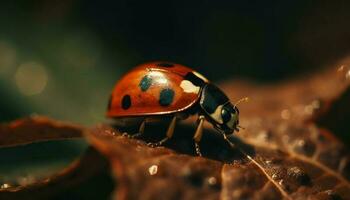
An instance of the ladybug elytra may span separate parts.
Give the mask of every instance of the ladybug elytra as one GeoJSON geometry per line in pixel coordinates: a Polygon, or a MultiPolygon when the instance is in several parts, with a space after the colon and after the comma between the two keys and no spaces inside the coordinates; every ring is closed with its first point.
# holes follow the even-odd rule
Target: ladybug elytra
{"type": "Polygon", "coordinates": [[[236,105],[232,104],[227,96],[218,87],[211,83],[204,76],[189,68],[179,64],[164,62],[153,62],[140,65],[122,77],[120,81],[116,84],[111,96],[108,106],[107,117],[121,120],[126,119],[142,119],[138,134],[132,135],[135,137],[143,134],[147,119],[156,118],[161,118],[165,116],[171,117],[171,121],[164,139],[157,143],[149,143],[150,146],[158,146],[162,144],[173,136],[176,121],[185,119],[191,115],[198,115],[198,125],[193,137],[195,144],[197,154],[201,155],[199,144],[203,130],[203,124],[205,120],[211,123],[215,129],[219,131],[228,142],[227,135],[239,130],[239,111],[236,105]]]}

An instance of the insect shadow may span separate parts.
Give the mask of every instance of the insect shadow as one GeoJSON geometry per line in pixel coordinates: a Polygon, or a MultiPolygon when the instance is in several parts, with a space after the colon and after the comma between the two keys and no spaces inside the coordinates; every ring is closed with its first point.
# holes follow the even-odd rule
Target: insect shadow
{"type": "MultiPolygon", "coordinates": [[[[229,163],[238,162],[243,160],[247,157],[241,152],[244,152],[249,155],[253,157],[255,153],[254,147],[245,143],[237,137],[233,136],[229,137],[230,141],[235,144],[235,147],[231,147],[228,142],[224,140],[222,135],[215,130],[205,128],[203,131],[203,135],[200,144],[202,156],[208,158],[222,162],[229,163]]],[[[173,137],[166,142],[163,146],[174,150],[179,153],[196,156],[194,143],[193,136],[196,128],[192,125],[181,123],[176,125],[175,131],[173,137]]],[[[140,139],[146,142],[155,142],[161,140],[164,136],[168,126],[168,123],[159,123],[153,123],[147,124],[144,134],[138,139],[140,139]]]]}

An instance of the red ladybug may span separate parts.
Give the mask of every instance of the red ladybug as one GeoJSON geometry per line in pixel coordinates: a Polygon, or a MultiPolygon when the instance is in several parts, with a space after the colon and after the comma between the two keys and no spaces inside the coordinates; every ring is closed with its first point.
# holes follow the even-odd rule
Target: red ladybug
{"type": "Polygon", "coordinates": [[[140,65],[128,73],[116,84],[109,101],[107,115],[107,117],[117,119],[124,122],[130,119],[141,118],[142,122],[138,133],[132,136],[140,136],[144,131],[145,123],[151,119],[158,118],[171,117],[172,119],[164,139],[157,143],[148,143],[152,146],[159,146],[172,137],[177,119],[178,121],[186,118],[190,115],[198,114],[198,125],[193,138],[195,143],[197,155],[201,155],[198,143],[201,139],[204,120],[209,121],[224,137],[228,142],[227,135],[239,130],[238,128],[239,118],[239,111],[237,107],[230,102],[228,97],[217,87],[209,82],[204,76],[189,68],[179,64],[164,62],[153,62],[140,65]]]}

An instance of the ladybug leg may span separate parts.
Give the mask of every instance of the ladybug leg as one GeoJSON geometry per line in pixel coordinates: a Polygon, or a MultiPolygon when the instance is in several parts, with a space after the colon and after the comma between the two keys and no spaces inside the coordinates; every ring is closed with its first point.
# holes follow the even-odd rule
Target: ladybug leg
{"type": "Polygon", "coordinates": [[[161,146],[163,144],[173,136],[174,131],[177,119],[177,118],[175,115],[172,119],[170,124],[166,133],[166,137],[160,141],[156,143],[149,143],[146,145],[153,147],[161,146]]]}
{"type": "Polygon", "coordinates": [[[202,114],[198,119],[199,121],[198,120],[198,125],[195,133],[193,138],[195,142],[195,147],[196,153],[198,156],[202,156],[199,145],[199,143],[202,137],[203,129],[203,125],[205,118],[202,114]]]}
{"type": "Polygon", "coordinates": [[[146,120],[143,120],[139,128],[139,131],[137,133],[133,134],[132,135],[126,132],[125,132],[121,135],[124,137],[133,138],[131,139],[139,137],[142,135],[143,135],[145,127],[146,120]]]}
{"type": "Polygon", "coordinates": [[[139,131],[135,134],[129,136],[132,138],[136,138],[142,136],[144,132],[146,121],[147,120],[143,120],[139,128],[139,131]]]}
{"type": "Polygon", "coordinates": [[[223,134],[224,140],[226,140],[231,147],[234,148],[235,146],[235,144],[233,143],[228,139],[226,134],[223,134]]]}

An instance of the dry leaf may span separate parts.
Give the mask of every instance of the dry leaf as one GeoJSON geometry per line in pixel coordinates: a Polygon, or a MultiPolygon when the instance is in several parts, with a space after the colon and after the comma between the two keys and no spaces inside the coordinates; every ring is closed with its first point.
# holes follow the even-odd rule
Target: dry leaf
{"type": "MultiPolygon", "coordinates": [[[[39,178],[33,177],[34,181],[28,184],[23,185],[19,184],[14,185],[4,182],[0,182],[0,199],[4,200],[8,199],[12,200],[17,199],[63,199],[67,197],[92,197],[99,198],[104,196],[108,197],[111,190],[111,185],[109,177],[109,168],[107,160],[92,148],[89,148],[82,157],[75,160],[66,168],[61,171],[53,172],[44,178],[39,178]],[[100,192],[97,196],[83,190],[89,187],[96,187],[92,184],[89,185],[90,182],[105,186],[95,190],[100,192]],[[76,191],[82,191],[80,193],[76,191]]],[[[24,145],[41,141],[69,139],[73,139],[82,136],[84,128],[73,124],[60,122],[43,117],[36,116],[18,120],[8,124],[2,124],[0,127],[0,147],[15,147],[19,145],[24,145]]],[[[0,181],[2,181],[2,176],[0,173],[0,181]]]]}
{"type": "Polygon", "coordinates": [[[62,139],[69,138],[76,138],[82,136],[83,127],[77,125],[59,122],[59,121],[52,120],[46,117],[38,116],[30,117],[14,121],[8,124],[0,124],[0,147],[7,147],[11,146],[22,145],[34,142],[62,139]]]}
{"type": "MultiPolygon", "coordinates": [[[[162,137],[165,131],[160,131],[160,127],[151,127],[147,129],[148,134],[141,140],[129,139],[120,135],[117,130],[107,126],[100,126],[93,130],[85,133],[91,144],[104,154],[110,160],[115,177],[118,184],[114,195],[114,199],[350,199],[350,175],[349,150],[334,135],[343,136],[344,132],[336,132],[320,120],[321,114],[325,120],[332,111],[331,107],[341,102],[349,102],[349,69],[331,70],[312,77],[284,83],[277,86],[263,86],[253,85],[241,82],[228,82],[222,86],[233,101],[247,95],[253,100],[249,103],[241,106],[241,123],[246,129],[236,134],[231,140],[236,144],[237,148],[232,148],[223,141],[220,135],[208,127],[201,142],[204,157],[196,157],[193,153],[193,142],[191,138],[195,129],[187,124],[179,125],[175,131],[175,135],[165,147],[151,148],[147,146],[143,140],[150,140],[162,137]]],[[[339,115],[348,117],[347,108],[336,109],[339,115]]],[[[193,120],[188,123],[193,125],[193,120]]]]}

